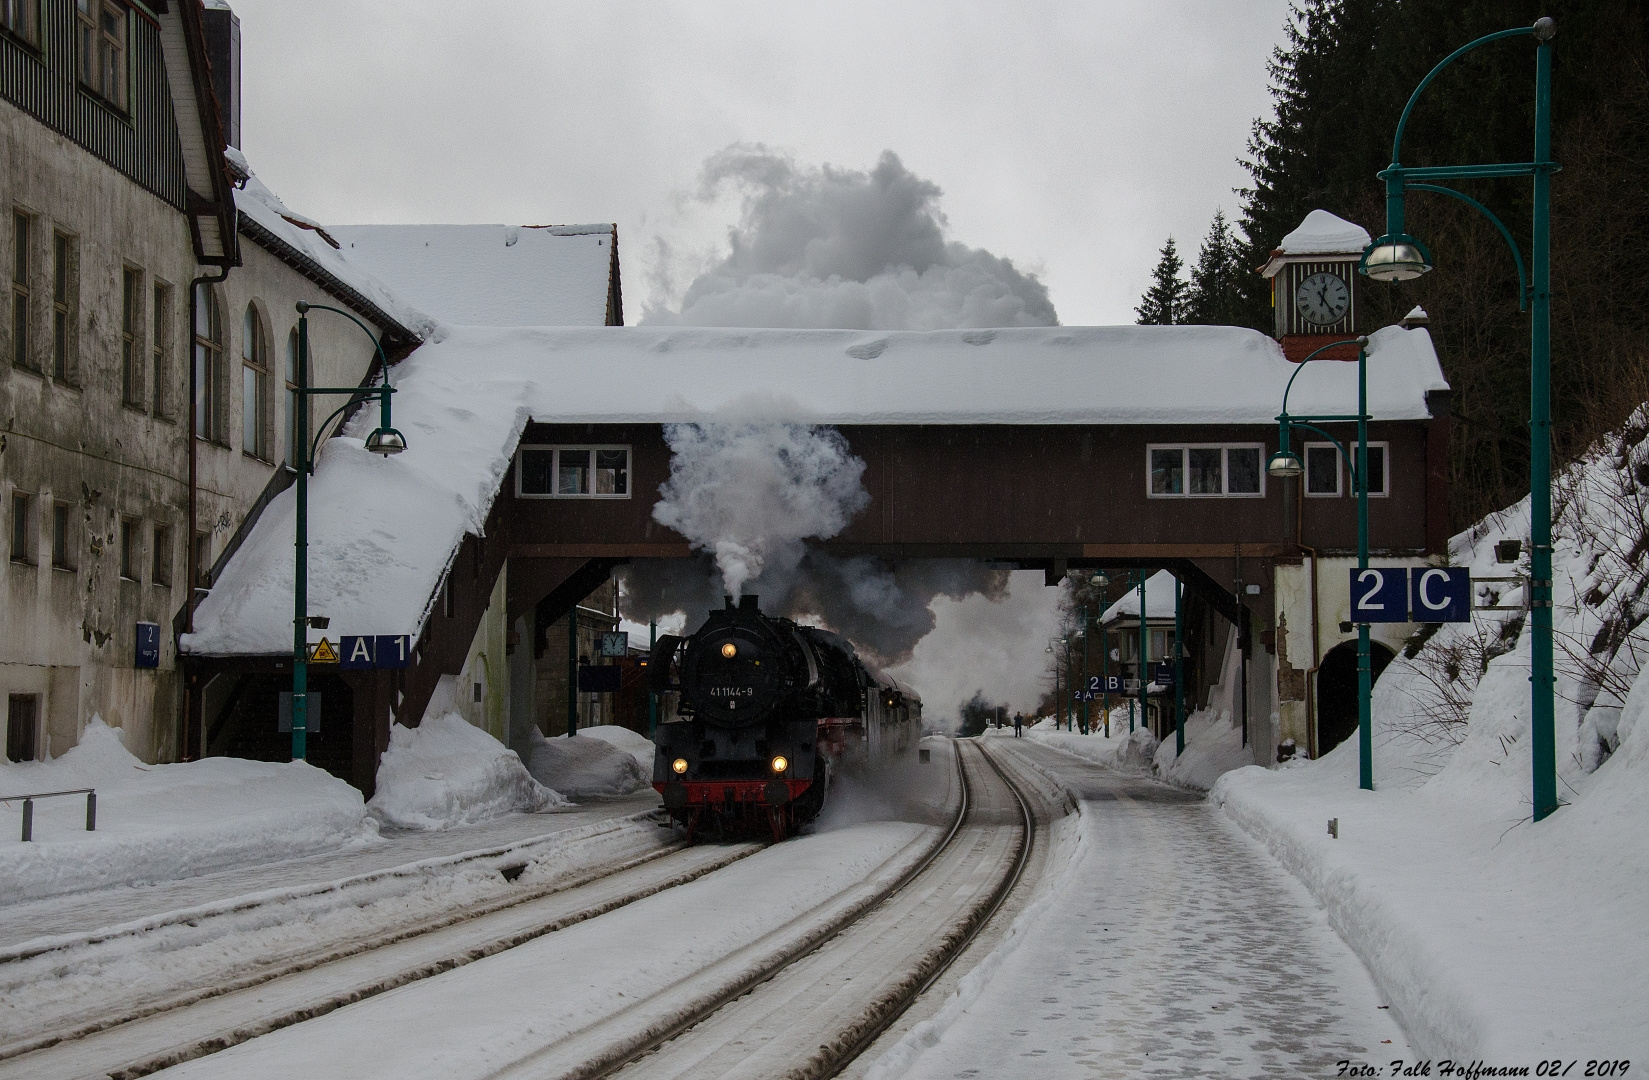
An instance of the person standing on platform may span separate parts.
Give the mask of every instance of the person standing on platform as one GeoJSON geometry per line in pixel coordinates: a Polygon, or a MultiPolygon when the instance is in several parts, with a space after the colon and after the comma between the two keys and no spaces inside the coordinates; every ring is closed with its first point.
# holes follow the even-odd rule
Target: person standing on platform
{"type": "Polygon", "coordinates": [[[1014,716],[1014,733],[1015,737],[1020,737],[1022,732],[1023,716],[1021,712],[1016,712],[1014,716]]]}

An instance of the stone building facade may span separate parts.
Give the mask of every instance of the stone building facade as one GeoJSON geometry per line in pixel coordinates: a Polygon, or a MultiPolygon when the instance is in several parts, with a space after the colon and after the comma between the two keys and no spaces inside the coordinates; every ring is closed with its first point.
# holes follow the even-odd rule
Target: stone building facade
{"type": "MultiPolygon", "coordinates": [[[[191,0],[147,4],[96,0],[97,25],[84,24],[74,0],[39,0],[0,27],[0,198],[8,289],[0,339],[0,498],[8,554],[0,600],[0,692],[6,699],[7,754],[14,760],[57,756],[73,746],[94,715],[124,730],[127,748],[150,762],[198,754],[199,741],[182,721],[188,688],[177,667],[174,640],[188,620],[191,575],[203,586],[271,493],[289,484],[289,347],[299,299],[350,308],[385,338],[393,359],[412,345],[415,333],[376,303],[371,282],[316,255],[322,235],[266,197],[227,140],[239,141],[238,30],[232,11],[191,0]],[[72,45],[84,30],[101,36],[91,64],[72,45]]],[[[356,327],[339,318],[314,320],[312,381],[350,387],[373,377],[375,348],[356,327]]]]}

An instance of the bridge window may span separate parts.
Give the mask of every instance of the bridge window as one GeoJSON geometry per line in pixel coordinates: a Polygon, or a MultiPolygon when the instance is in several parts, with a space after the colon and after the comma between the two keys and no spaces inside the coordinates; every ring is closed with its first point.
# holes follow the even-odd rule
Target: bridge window
{"type": "Polygon", "coordinates": [[[1148,446],[1149,494],[1153,497],[1263,497],[1262,445],[1256,443],[1231,445],[1213,444],[1195,444],[1172,446],[1154,444],[1148,446]]]}
{"type": "Polygon", "coordinates": [[[629,498],[629,480],[630,450],[629,446],[522,446],[517,455],[517,496],[527,498],[629,498]]]}
{"type": "MultiPolygon", "coordinates": [[[[1333,444],[1325,442],[1305,444],[1306,494],[1312,497],[1335,497],[1345,494],[1356,494],[1353,485],[1342,480],[1343,475],[1349,480],[1340,452],[1333,444]]],[[[1389,494],[1389,444],[1370,442],[1368,448],[1369,494],[1377,498],[1389,494]]]]}

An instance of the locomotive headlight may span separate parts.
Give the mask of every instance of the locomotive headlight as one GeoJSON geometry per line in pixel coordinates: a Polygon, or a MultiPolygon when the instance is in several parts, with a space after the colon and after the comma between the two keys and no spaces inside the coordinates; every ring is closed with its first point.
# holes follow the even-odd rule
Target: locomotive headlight
{"type": "Polygon", "coordinates": [[[688,769],[688,761],[684,758],[677,758],[672,762],[671,767],[672,771],[678,775],[684,774],[688,769]]]}
{"type": "Polygon", "coordinates": [[[731,659],[737,655],[737,648],[735,644],[731,642],[727,642],[720,649],[721,654],[724,658],[731,659]]]}
{"type": "Polygon", "coordinates": [[[773,772],[777,774],[783,773],[788,768],[789,762],[785,756],[780,755],[773,758],[770,764],[773,772]]]}

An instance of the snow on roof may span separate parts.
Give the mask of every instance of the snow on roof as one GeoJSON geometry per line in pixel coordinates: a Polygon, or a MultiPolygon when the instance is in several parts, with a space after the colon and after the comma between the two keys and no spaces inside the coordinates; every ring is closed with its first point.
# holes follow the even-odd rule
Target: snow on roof
{"type": "Polygon", "coordinates": [[[1285,254],[1360,253],[1372,242],[1368,232],[1360,226],[1322,209],[1313,209],[1296,229],[1284,237],[1278,249],[1285,254]]]}
{"type": "MultiPolygon", "coordinates": [[[[362,409],[341,436],[325,443],[309,490],[310,594],[339,634],[419,633],[443,572],[465,532],[479,534],[526,423],[633,423],[765,419],[838,424],[1274,424],[1293,365],[1263,333],[1232,327],[1053,327],[917,332],[639,327],[503,328],[444,326],[395,368],[394,424],[407,438],[408,450],[387,460],[366,453],[361,441],[376,423],[376,409],[362,409]]],[[[276,496],[196,611],[196,632],[182,638],[185,653],[277,655],[291,648],[293,490],[276,496]]],[[[1369,402],[1375,418],[1426,419],[1425,391],[1447,387],[1426,331],[1387,327],[1370,336],[1369,402]]],[[[1324,360],[1299,376],[1289,404],[1295,413],[1340,413],[1356,406],[1356,365],[1324,360]]]]}
{"type": "MultiPolygon", "coordinates": [[[[1163,570],[1152,575],[1145,583],[1146,603],[1146,618],[1150,620],[1175,618],[1175,579],[1169,571],[1163,570]]],[[[1137,619],[1139,614],[1139,594],[1137,588],[1131,589],[1105,611],[1100,620],[1101,626],[1121,617],[1131,617],[1137,619]]]]}
{"type": "Polygon", "coordinates": [[[448,323],[499,326],[603,326],[607,320],[615,225],[607,224],[540,227],[493,225],[365,225],[331,229],[349,258],[389,283],[396,293],[448,323]]]}
{"type": "Polygon", "coordinates": [[[256,224],[375,306],[404,329],[420,337],[427,337],[434,327],[434,321],[420,310],[404,302],[359,261],[349,258],[332,243],[327,230],[313,220],[290,210],[246,165],[245,158],[237,153],[230,161],[247,170],[250,178],[235,193],[236,208],[256,224]]]}

